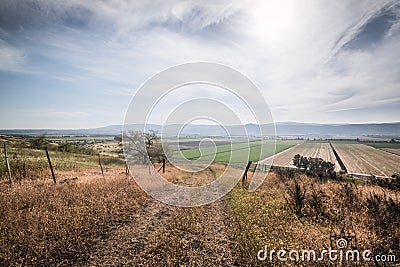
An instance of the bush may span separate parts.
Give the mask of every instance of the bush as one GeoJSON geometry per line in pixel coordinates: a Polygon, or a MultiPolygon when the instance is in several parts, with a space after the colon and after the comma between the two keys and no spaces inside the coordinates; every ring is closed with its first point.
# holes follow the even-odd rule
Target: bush
{"type": "Polygon", "coordinates": [[[48,144],[49,143],[45,136],[46,135],[40,135],[40,136],[33,138],[29,140],[32,148],[39,149],[44,149],[48,144]]]}
{"type": "Polygon", "coordinates": [[[57,146],[54,147],[50,150],[56,150],[61,152],[78,153],[83,154],[94,155],[97,153],[94,149],[86,148],[81,145],[79,145],[65,141],[63,142],[62,142],[57,146]]]}
{"type": "Polygon", "coordinates": [[[336,179],[336,174],[334,170],[335,165],[333,163],[322,160],[324,159],[318,158],[304,157],[298,154],[293,157],[293,162],[296,167],[304,169],[306,172],[307,176],[309,176],[317,178],[322,181],[324,181],[328,179],[336,179]]]}
{"type": "Polygon", "coordinates": [[[285,199],[289,205],[294,211],[297,216],[299,218],[303,216],[303,210],[305,202],[306,196],[306,190],[304,186],[302,188],[299,183],[295,179],[293,184],[288,186],[288,189],[289,199],[285,199]]]}
{"type": "Polygon", "coordinates": [[[315,184],[311,184],[311,192],[307,199],[307,202],[309,206],[310,210],[309,209],[309,214],[314,217],[314,219],[318,221],[319,220],[323,218],[329,218],[329,214],[326,210],[326,203],[329,198],[329,196],[322,190],[317,190],[314,185],[315,184]]]}
{"type": "Polygon", "coordinates": [[[370,193],[370,196],[366,199],[366,203],[367,212],[370,218],[371,222],[371,230],[374,231],[378,238],[374,245],[375,254],[376,253],[382,254],[387,253],[394,253],[399,255],[400,251],[399,245],[400,243],[400,219],[399,221],[400,213],[400,203],[399,201],[385,195],[379,195],[374,193],[370,193]]]}
{"type": "Polygon", "coordinates": [[[342,183],[339,189],[338,195],[340,200],[341,200],[341,206],[351,211],[355,211],[359,210],[360,206],[359,195],[360,194],[357,188],[357,186],[351,183],[345,182],[346,183],[342,183]]]}
{"type": "Polygon", "coordinates": [[[273,170],[277,176],[281,181],[285,181],[294,179],[298,177],[299,175],[299,171],[295,169],[291,168],[279,167],[273,167],[273,170]]]}

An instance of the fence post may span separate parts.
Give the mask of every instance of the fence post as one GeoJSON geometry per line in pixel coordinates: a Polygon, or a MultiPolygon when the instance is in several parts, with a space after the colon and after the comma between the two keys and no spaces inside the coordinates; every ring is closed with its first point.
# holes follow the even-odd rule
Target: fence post
{"type": "Polygon", "coordinates": [[[11,188],[13,183],[12,178],[10,168],[8,157],[7,151],[6,142],[4,142],[4,152],[6,164],[7,169],[9,176],[9,180],[11,188]]]}
{"type": "Polygon", "coordinates": [[[54,183],[56,183],[56,179],[53,169],[50,158],[48,151],[48,148],[46,147],[45,146],[45,150],[48,161],[52,176],[54,183]]]}
{"type": "Polygon", "coordinates": [[[98,155],[98,160],[101,171],[103,177],[104,179],[104,174],[101,162],[100,157],[100,152],[98,155]]]}
{"type": "Polygon", "coordinates": [[[256,163],[254,168],[252,177],[253,177],[257,169],[258,165],[258,163],[256,163]]]}
{"type": "Polygon", "coordinates": [[[165,167],[166,161],[164,157],[162,163],[163,164],[162,167],[163,173],[165,173],[165,167]]]}
{"type": "Polygon", "coordinates": [[[242,184],[243,186],[246,179],[247,181],[247,173],[252,163],[252,161],[249,161],[247,165],[244,173],[242,177],[242,184]]]}

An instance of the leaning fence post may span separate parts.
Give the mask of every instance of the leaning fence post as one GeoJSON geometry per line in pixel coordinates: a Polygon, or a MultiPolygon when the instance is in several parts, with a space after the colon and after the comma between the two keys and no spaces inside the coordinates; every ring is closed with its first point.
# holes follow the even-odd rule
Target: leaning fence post
{"type": "Polygon", "coordinates": [[[253,171],[252,177],[253,177],[257,169],[258,165],[258,163],[256,163],[253,171]]]}
{"type": "Polygon", "coordinates": [[[104,179],[104,174],[102,166],[100,156],[100,152],[98,155],[98,160],[101,171],[103,177],[104,179]]]}
{"type": "Polygon", "coordinates": [[[56,183],[56,179],[53,169],[50,158],[48,151],[48,148],[46,147],[45,146],[45,150],[48,161],[52,176],[54,183],[56,183]]]}
{"type": "Polygon", "coordinates": [[[4,142],[4,153],[5,157],[6,165],[8,171],[9,177],[10,186],[12,187],[12,178],[10,168],[8,157],[7,151],[6,142],[4,142]]]}
{"type": "Polygon", "coordinates": [[[252,161],[249,161],[247,165],[244,173],[242,177],[242,184],[243,186],[246,179],[247,181],[247,173],[252,163],[252,161]]]}

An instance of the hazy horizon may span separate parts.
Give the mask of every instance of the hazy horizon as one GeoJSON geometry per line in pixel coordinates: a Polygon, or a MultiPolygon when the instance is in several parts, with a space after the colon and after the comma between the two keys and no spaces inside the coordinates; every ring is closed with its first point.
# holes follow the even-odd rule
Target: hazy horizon
{"type": "MultiPolygon", "coordinates": [[[[326,125],[330,126],[339,125],[368,125],[391,124],[400,124],[400,121],[386,122],[377,122],[355,123],[328,123],[306,122],[282,121],[284,122],[276,122],[273,124],[300,124],[307,125],[305,124],[312,125],[326,125]]],[[[116,127],[120,126],[123,127],[123,124],[108,124],[110,125],[105,125],[96,127],[92,127],[88,128],[89,127],[81,128],[0,128],[0,130],[54,130],[74,130],[93,129],[97,129],[102,128],[111,127],[115,126],[116,127]]],[[[203,126],[219,126],[216,124],[198,124],[195,123],[190,125],[203,126]]],[[[148,123],[151,125],[155,125],[162,126],[162,124],[152,123],[148,123]]],[[[240,125],[234,124],[232,125],[223,125],[226,126],[242,126],[240,125]]],[[[167,124],[163,126],[174,125],[182,125],[180,124],[167,124]]],[[[256,125],[258,124],[251,123],[247,123],[243,125],[250,125],[248,124],[256,125]]],[[[132,124],[135,125],[141,125],[139,124],[132,124]]]]}

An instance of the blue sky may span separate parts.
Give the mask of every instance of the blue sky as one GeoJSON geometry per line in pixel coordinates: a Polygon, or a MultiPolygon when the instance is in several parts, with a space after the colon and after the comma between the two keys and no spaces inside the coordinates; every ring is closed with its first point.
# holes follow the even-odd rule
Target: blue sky
{"type": "MultiPolygon", "coordinates": [[[[327,1],[313,0],[239,1],[128,1],[113,0],[107,1],[1,0],[0,8],[0,128],[88,128],[122,123],[131,97],[145,80],[169,66],[190,61],[212,61],[228,65],[244,73],[257,84],[269,103],[276,121],[335,123],[389,122],[400,121],[400,1],[352,0],[327,1]]],[[[201,90],[191,90],[192,97],[201,96],[201,90]]]]}

